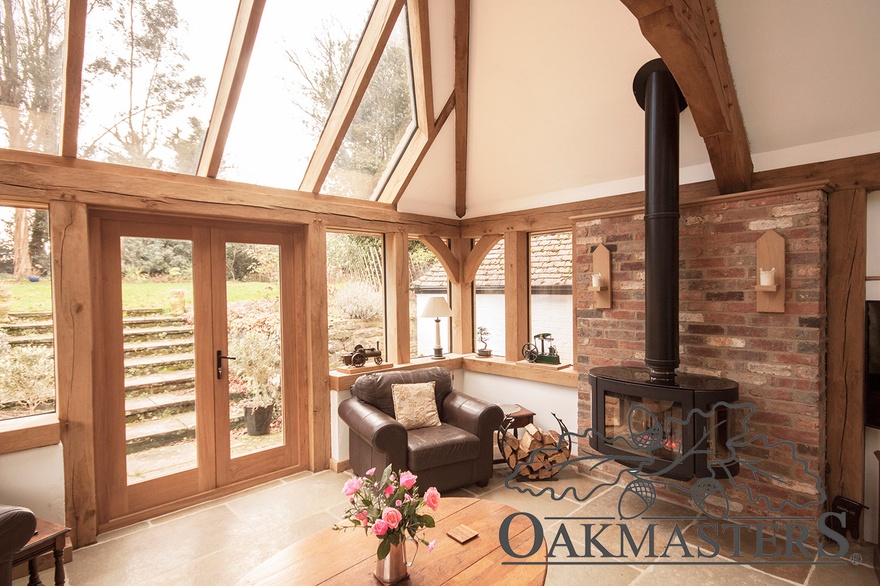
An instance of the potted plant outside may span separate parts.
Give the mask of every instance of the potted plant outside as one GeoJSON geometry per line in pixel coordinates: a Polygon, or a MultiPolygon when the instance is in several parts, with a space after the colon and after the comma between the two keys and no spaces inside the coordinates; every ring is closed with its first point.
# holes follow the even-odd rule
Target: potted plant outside
{"type": "Polygon", "coordinates": [[[246,396],[242,404],[248,436],[265,435],[269,433],[271,424],[275,417],[275,407],[280,403],[281,375],[280,337],[276,332],[266,333],[257,329],[238,331],[238,335],[230,340],[230,351],[235,359],[230,365],[230,369],[245,387],[246,396]]]}

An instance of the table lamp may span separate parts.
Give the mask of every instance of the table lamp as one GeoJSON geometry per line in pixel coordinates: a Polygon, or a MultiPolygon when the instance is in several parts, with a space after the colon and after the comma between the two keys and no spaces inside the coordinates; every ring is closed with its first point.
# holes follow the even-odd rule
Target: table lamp
{"type": "Polygon", "coordinates": [[[445,298],[441,296],[429,297],[420,317],[435,317],[435,342],[433,359],[442,359],[444,358],[440,334],[440,317],[449,317],[453,314],[445,298]]]}

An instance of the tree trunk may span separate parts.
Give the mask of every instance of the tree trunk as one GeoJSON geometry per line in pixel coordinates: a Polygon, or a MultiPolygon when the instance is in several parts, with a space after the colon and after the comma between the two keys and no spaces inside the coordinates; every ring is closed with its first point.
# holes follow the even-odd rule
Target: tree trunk
{"type": "Polygon", "coordinates": [[[32,275],[32,267],[29,249],[29,229],[28,210],[23,208],[16,208],[14,218],[13,243],[13,258],[14,276],[17,278],[26,278],[32,275]]]}

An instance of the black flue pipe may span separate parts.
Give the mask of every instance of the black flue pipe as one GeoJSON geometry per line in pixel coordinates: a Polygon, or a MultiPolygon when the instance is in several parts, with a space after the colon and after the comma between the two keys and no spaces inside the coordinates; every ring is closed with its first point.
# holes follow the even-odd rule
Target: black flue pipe
{"type": "Polygon", "coordinates": [[[676,369],[679,363],[679,115],[687,105],[676,82],[662,60],[658,59],[647,63],[637,72],[633,84],[633,90],[639,104],[645,111],[645,300],[646,325],[645,362],[649,370],[651,380],[657,382],[674,382],[676,369]]]}

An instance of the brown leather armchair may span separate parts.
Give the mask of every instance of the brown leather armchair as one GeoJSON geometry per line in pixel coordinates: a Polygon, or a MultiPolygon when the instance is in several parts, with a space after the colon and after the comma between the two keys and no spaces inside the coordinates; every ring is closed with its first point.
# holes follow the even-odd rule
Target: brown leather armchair
{"type": "Polygon", "coordinates": [[[349,442],[351,467],[357,475],[364,475],[372,466],[382,471],[390,462],[393,470],[408,470],[419,476],[417,484],[423,491],[434,485],[440,492],[473,484],[485,487],[493,473],[493,433],[501,425],[503,413],[500,407],[454,391],[449,370],[433,367],[417,370],[374,373],[359,377],[351,389],[352,397],[339,404],[339,416],[350,426],[349,442]],[[392,396],[392,384],[430,382],[435,381],[435,395],[441,426],[407,430],[396,421],[392,396]]]}
{"type": "Polygon", "coordinates": [[[36,526],[36,516],[27,508],[0,505],[0,586],[12,586],[12,557],[33,537],[36,526]]]}

